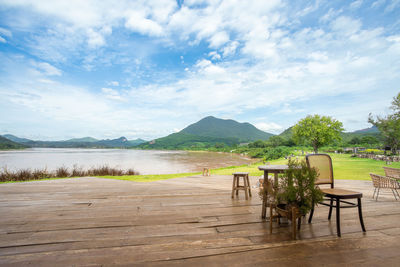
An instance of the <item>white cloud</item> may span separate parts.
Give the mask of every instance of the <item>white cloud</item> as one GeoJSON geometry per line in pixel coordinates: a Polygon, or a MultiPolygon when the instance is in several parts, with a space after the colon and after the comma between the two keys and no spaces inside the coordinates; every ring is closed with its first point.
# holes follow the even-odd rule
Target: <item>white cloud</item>
{"type": "Polygon", "coordinates": [[[12,35],[11,31],[4,28],[0,27],[0,34],[4,36],[11,37],[12,37],[12,35]]]}
{"type": "Polygon", "coordinates": [[[217,48],[221,46],[229,41],[229,35],[224,31],[214,34],[210,39],[210,47],[217,48]]]}
{"type": "Polygon", "coordinates": [[[156,36],[162,36],[164,33],[162,26],[160,26],[157,22],[147,18],[142,14],[138,12],[131,11],[129,15],[125,24],[126,27],[131,30],[145,35],[156,36]]]}
{"type": "Polygon", "coordinates": [[[212,60],[220,60],[221,58],[220,54],[219,54],[215,51],[213,51],[209,53],[208,56],[211,57],[212,60]]]}
{"type": "Polygon", "coordinates": [[[349,36],[354,34],[358,32],[360,29],[362,25],[360,21],[349,17],[343,16],[339,16],[336,20],[332,22],[331,26],[333,30],[346,36],[349,36]]]}
{"type": "MultiPolygon", "coordinates": [[[[20,73],[14,76],[32,78],[30,82],[26,79],[13,89],[22,91],[20,105],[50,117],[53,111],[56,118],[66,119],[68,115],[67,103],[57,101],[57,97],[69,99],[71,103],[80,99],[89,103],[88,108],[80,107],[79,112],[85,113],[83,120],[89,125],[94,113],[103,118],[102,126],[109,124],[120,130],[128,123],[150,131],[155,124],[148,123],[159,118],[167,132],[183,127],[170,118],[185,116],[198,118],[199,114],[217,114],[228,117],[268,109],[282,116],[296,115],[300,116],[323,99],[328,102],[332,99],[369,95],[373,96],[378,88],[389,95],[398,83],[400,50],[399,37],[390,32],[392,28],[377,20],[373,25],[359,13],[354,16],[355,9],[366,4],[359,0],[352,2],[353,11],[343,7],[330,8],[329,3],[298,7],[284,1],[184,1],[178,10],[176,1],[121,1],[117,4],[113,1],[11,1],[2,1],[5,6],[31,6],[32,13],[27,12],[28,21],[34,26],[25,31],[35,33],[32,39],[27,38],[27,50],[41,61],[28,65],[35,68],[32,72],[20,73]],[[108,73],[91,90],[80,80],[81,86],[70,86],[69,81],[62,85],[59,77],[55,82],[46,76],[60,76],[73,63],[94,72],[97,67],[108,73]],[[166,54],[176,58],[180,67],[168,69],[159,58],[165,59],[166,54]],[[38,31],[31,16],[38,18],[39,23],[46,24],[45,30],[38,31]],[[43,106],[43,111],[27,104],[29,96],[35,98],[34,104],[43,106]],[[306,102],[310,105],[300,107],[294,104],[306,102]],[[94,102],[100,102],[101,109],[94,108],[94,102]],[[72,90],[72,96],[66,96],[68,90],[72,90]],[[39,85],[31,83],[39,80],[39,85]]],[[[346,112],[362,122],[362,114],[352,110],[357,104],[346,106],[339,101],[337,105],[325,103],[334,112],[347,119],[346,112]]],[[[11,33],[0,27],[0,42],[6,42],[11,33]]],[[[272,130],[278,126],[270,122],[260,126],[272,130]]],[[[0,63],[1,71],[5,71],[11,63],[0,63]]],[[[373,3],[374,7],[386,4],[382,1],[373,3]]],[[[77,119],[77,114],[73,110],[70,119],[77,119]]],[[[2,78],[8,78],[7,74],[0,74],[2,78]]],[[[14,85],[18,79],[8,82],[14,85]]]]}
{"type": "Polygon", "coordinates": [[[96,48],[105,45],[105,40],[103,35],[98,32],[93,31],[92,29],[88,29],[87,33],[88,37],[88,44],[90,48],[96,48]]]}
{"type": "Polygon", "coordinates": [[[36,62],[32,61],[32,65],[35,67],[44,74],[50,76],[61,76],[62,74],[61,70],[60,70],[57,68],[46,62],[36,62]]]}
{"type": "Polygon", "coordinates": [[[353,2],[350,4],[351,9],[352,8],[355,9],[359,8],[362,4],[363,2],[363,0],[357,0],[353,2]]]}
{"type": "Polygon", "coordinates": [[[12,37],[12,35],[11,31],[8,30],[4,28],[0,27],[0,43],[5,43],[7,42],[5,38],[4,37],[4,36],[10,38],[12,37]]]}
{"type": "Polygon", "coordinates": [[[238,47],[239,46],[239,42],[238,41],[235,41],[231,42],[226,46],[223,49],[223,56],[225,57],[235,54],[236,50],[238,47]]]}
{"type": "Polygon", "coordinates": [[[117,86],[115,87],[119,86],[119,82],[117,81],[112,81],[108,83],[108,84],[112,86],[117,86]]]}
{"type": "Polygon", "coordinates": [[[371,6],[373,8],[377,8],[383,5],[384,3],[385,5],[386,0],[378,0],[374,2],[373,2],[371,6]]]}
{"type": "Polygon", "coordinates": [[[276,123],[272,122],[271,123],[263,122],[259,122],[261,123],[256,123],[255,125],[257,128],[266,132],[274,133],[278,133],[282,131],[284,128],[280,125],[276,123]]]}
{"type": "Polygon", "coordinates": [[[101,90],[106,97],[113,100],[124,101],[126,100],[123,98],[122,97],[118,91],[110,88],[101,88],[101,90]]]}

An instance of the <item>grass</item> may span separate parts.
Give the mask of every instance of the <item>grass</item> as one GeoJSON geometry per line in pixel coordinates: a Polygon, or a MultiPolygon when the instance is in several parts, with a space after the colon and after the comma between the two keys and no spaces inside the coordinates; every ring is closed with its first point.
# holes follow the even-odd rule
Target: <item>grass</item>
{"type": "MultiPolygon", "coordinates": [[[[373,173],[377,174],[384,175],[383,167],[388,166],[396,168],[400,168],[400,162],[395,162],[390,165],[386,165],[386,161],[379,161],[371,159],[356,158],[352,158],[349,154],[330,154],[333,162],[334,176],[335,179],[362,180],[370,180],[369,173],[373,173]]],[[[259,164],[253,164],[253,165],[224,168],[212,170],[211,174],[224,175],[232,175],[233,172],[249,172],[251,176],[260,176],[264,173],[258,170],[259,164]]],[[[275,165],[287,164],[287,160],[283,159],[274,160],[268,162],[271,164],[277,164],[275,165]]]]}
{"type": "Polygon", "coordinates": [[[138,175],[139,173],[132,169],[124,170],[119,169],[110,167],[106,165],[85,170],[75,165],[70,172],[70,169],[64,166],[58,168],[54,171],[48,171],[46,168],[42,169],[37,169],[33,170],[29,169],[22,169],[14,171],[3,168],[0,172],[0,182],[7,182],[30,181],[57,178],[83,177],[86,176],[116,176],[120,177],[125,175],[130,176],[138,175]]]}

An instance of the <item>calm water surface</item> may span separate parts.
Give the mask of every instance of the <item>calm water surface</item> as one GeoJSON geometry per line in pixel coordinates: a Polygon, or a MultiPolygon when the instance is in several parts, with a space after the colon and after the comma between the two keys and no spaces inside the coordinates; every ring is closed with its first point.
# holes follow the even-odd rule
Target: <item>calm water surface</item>
{"type": "Polygon", "coordinates": [[[207,167],[212,168],[246,164],[251,163],[251,159],[238,155],[226,153],[204,152],[170,151],[139,150],[119,149],[85,149],[67,148],[63,149],[55,148],[32,148],[30,149],[11,151],[0,151],[0,167],[6,167],[11,170],[31,168],[32,169],[41,169],[46,168],[50,171],[62,166],[70,168],[76,165],[79,167],[88,168],[106,165],[123,169],[133,168],[141,174],[158,174],[177,173],[201,171],[203,167],[207,167]]]}

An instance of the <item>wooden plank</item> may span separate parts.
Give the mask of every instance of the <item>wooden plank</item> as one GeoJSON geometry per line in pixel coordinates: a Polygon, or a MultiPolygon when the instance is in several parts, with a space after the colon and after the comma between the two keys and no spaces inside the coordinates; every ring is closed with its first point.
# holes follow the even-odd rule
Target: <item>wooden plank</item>
{"type": "MultiPolygon", "coordinates": [[[[312,224],[303,223],[296,242],[291,241],[290,224],[275,225],[272,236],[268,232],[269,223],[261,219],[261,202],[256,193],[248,200],[242,195],[232,200],[230,196],[233,176],[195,176],[191,177],[146,183],[90,178],[66,179],[0,185],[0,264],[17,266],[30,264],[43,266],[66,265],[126,265],[139,264],[162,265],[254,265],[291,265],[295,262],[300,265],[343,264],[352,265],[397,263],[399,247],[398,243],[400,212],[400,206],[390,194],[383,194],[377,202],[372,200],[372,184],[368,181],[337,181],[336,186],[364,193],[363,211],[367,234],[361,232],[356,209],[343,209],[341,218],[342,238],[337,238],[335,220],[327,221],[327,207],[317,207],[312,224]]],[[[254,185],[259,177],[250,177],[250,183],[254,185]]]]}

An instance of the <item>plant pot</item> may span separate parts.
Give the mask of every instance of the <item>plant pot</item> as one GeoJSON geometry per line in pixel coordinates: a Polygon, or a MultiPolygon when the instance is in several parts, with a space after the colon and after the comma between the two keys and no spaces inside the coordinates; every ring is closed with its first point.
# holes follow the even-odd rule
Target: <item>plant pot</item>
{"type": "Polygon", "coordinates": [[[278,204],[276,208],[276,212],[282,217],[286,217],[287,219],[292,220],[293,216],[293,212],[295,213],[294,216],[295,214],[294,218],[297,218],[301,216],[299,210],[297,206],[288,204],[278,204]]]}

